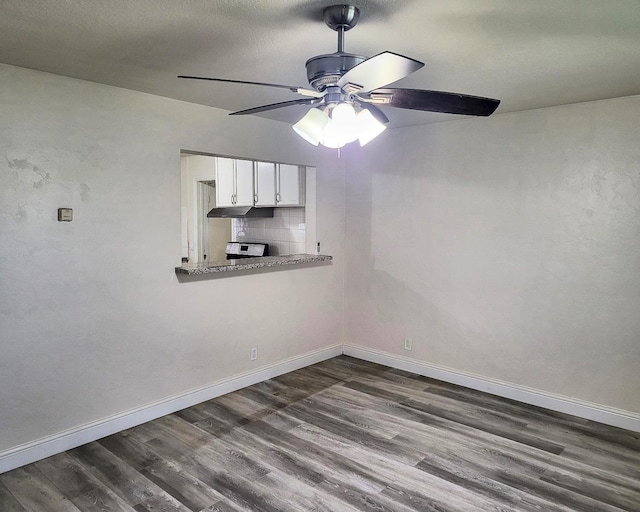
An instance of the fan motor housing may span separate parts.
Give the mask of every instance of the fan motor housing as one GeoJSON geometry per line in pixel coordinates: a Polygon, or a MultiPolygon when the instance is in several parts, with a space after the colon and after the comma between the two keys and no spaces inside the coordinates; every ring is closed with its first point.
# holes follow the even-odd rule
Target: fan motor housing
{"type": "Polygon", "coordinates": [[[326,86],[335,84],[346,72],[367,59],[367,57],[359,55],[342,52],[336,52],[336,53],[320,55],[310,58],[306,63],[307,77],[310,85],[318,91],[324,90],[326,86]]]}

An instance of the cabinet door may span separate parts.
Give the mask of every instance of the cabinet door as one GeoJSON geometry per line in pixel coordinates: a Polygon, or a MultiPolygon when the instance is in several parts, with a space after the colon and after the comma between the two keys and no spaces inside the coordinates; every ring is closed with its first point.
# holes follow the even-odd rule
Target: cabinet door
{"type": "Polygon", "coordinates": [[[255,196],[254,201],[256,206],[276,206],[276,166],[274,163],[256,162],[255,177],[254,183],[255,187],[255,196]]]}
{"type": "Polygon", "coordinates": [[[304,200],[301,193],[301,173],[299,166],[286,164],[278,164],[278,178],[277,182],[278,186],[276,199],[277,198],[277,206],[299,206],[304,204],[304,200]]]}
{"type": "Polygon", "coordinates": [[[253,168],[253,162],[248,160],[236,160],[236,171],[235,206],[252,206],[254,203],[254,192],[253,179],[254,175],[253,168]]]}
{"type": "Polygon", "coordinates": [[[216,207],[225,207],[234,206],[235,193],[234,162],[232,159],[216,157],[216,207]]]}

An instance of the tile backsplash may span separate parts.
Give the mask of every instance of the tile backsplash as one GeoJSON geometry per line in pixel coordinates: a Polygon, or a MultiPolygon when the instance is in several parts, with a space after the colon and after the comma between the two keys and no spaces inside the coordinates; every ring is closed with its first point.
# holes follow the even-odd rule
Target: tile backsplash
{"type": "Polygon", "coordinates": [[[282,208],[274,208],[274,218],[238,219],[233,219],[232,226],[232,241],[260,242],[268,243],[271,255],[301,254],[305,252],[305,239],[306,235],[305,218],[305,207],[282,208]]]}

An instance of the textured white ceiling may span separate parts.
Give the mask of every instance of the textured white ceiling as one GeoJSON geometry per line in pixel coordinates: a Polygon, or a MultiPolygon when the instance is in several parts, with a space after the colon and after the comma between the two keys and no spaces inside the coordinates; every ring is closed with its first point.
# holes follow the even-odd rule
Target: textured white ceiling
{"type": "MultiPolygon", "coordinates": [[[[339,2],[327,0],[0,0],[0,62],[213,106],[230,111],[296,98],[285,90],[181,80],[175,76],[184,74],[307,86],[304,63],[311,56],[337,51],[337,35],[322,23],[322,8],[339,2]]],[[[640,2],[636,0],[352,0],[362,11],[357,27],[346,33],[345,51],[371,56],[387,49],[422,61],[426,66],[394,86],[450,91],[502,99],[499,113],[622,96],[640,94],[640,2]]],[[[441,121],[452,116],[386,108],[393,127],[441,121]]],[[[307,108],[296,106],[259,115],[291,123],[301,117],[307,108]]]]}

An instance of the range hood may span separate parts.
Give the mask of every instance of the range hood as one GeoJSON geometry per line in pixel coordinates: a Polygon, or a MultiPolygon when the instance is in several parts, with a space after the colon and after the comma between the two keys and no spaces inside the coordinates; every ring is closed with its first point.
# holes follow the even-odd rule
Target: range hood
{"type": "Polygon", "coordinates": [[[246,206],[244,207],[217,207],[210,210],[207,215],[208,218],[269,218],[274,216],[274,207],[264,207],[258,208],[250,206],[246,206]]]}

